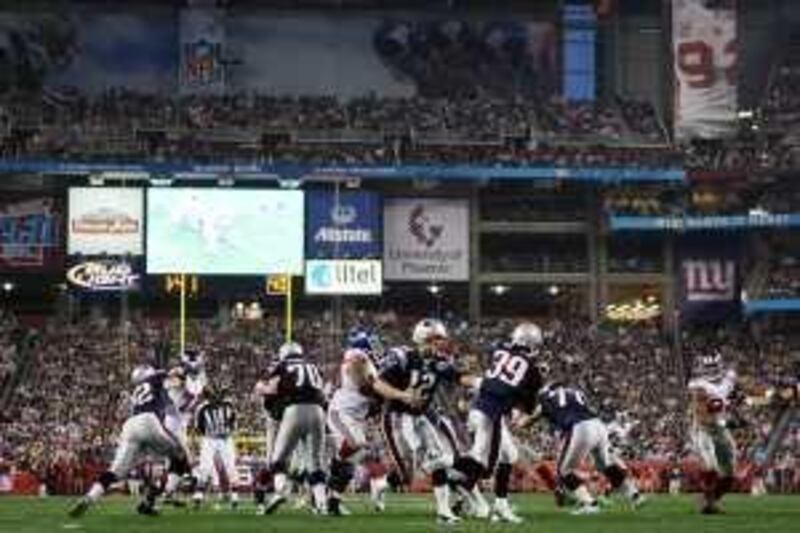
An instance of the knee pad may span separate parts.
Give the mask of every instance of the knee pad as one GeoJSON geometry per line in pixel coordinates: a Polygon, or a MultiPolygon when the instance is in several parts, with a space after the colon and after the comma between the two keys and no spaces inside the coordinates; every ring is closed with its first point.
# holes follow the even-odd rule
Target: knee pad
{"type": "Polygon", "coordinates": [[[613,488],[615,489],[622,485],[627,475],[626,471],[618,465],[612,465],[607,467],[604,471],[604,473],[613,488]]]}
{"type": "Polygon", "coordinates": [[[575,490],[583,484],[583,481],[573,472],[571,472],[561,477],[561,483],[567,490],[571,491],[575,490]]]}

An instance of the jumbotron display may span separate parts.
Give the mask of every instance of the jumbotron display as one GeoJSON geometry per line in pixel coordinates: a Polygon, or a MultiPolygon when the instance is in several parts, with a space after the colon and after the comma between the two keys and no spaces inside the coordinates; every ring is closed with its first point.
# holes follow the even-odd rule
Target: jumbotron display
{"type": "Polygon", "coordinates": [[[303,245],[304,209],[303,192],[279,190],[176,189],[149,189],[148,194],[147,221],[147,271],[152,274],[175,273],[210,274],[259,274],[282,273],[300,274],[303,269],[303,245]]]}

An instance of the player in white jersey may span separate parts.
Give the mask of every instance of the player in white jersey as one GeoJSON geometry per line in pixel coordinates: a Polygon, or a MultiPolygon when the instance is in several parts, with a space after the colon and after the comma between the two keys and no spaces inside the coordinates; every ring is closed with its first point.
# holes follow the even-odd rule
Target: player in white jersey
{"type": "Polygon", "coordinates": [[[705,514],[715,514],[720,512],[718,502],[726,492],[730,491],[733,485],[736,465],[736,447],[731,433],[727,426],[731,398],[737,383],[737,378],[734,370],[723,366],[721,354],[717,352],[700,358],[697,375],[688,382],[691,405],[691,433],[692,445],[702,464],[703,498],[701,512],[705,514]]]}
{"type": "MultiPolygon", "coordinates": [[[[412,392],[399,390],[380,379],[374,362],[381,354],[380,342],[377,336],[365,330],[355,328],[348,336],[348,347],[344,352],[340,370],[341,384],[335,392],[329,406],[327,421],[335,446],[335,454],[331,464],[331,471],[329,484],[330,494],[328,509],[331,514],[340,514],[341,494],[346,488],[353,476],[355,466],[363,459],[367,449],[367,420],[372,411],[379,403],[381,399],[394,400],[412,405],[416,400],[412,392]]],[[[373,493],[376,508],[382,509],[382,491],[376,489],[373,493]]],[[[371,481],[377,486],[387,486],[379,479],[371,481]]]]}
{"type": "MultiPolygon", "coordinates": [[[[190,464],[193,460],[189,448],[189,427],[193,424],[195,411],[200,401],[201,387],[194,386],[195,393],[190,390],[190,381],[186,369],[181,365],[170,370],[165,383],[170,402],[164,414],[164,424],[171,433],[175,435],[185,450],[190,464]]],[[[177,498],[174,490],[167,490],[164,495],[164,503],[180,507],[186,505],[177,498]]],[[[180,482],[169,482],[170,487],[177,487],[180,482]]],[[[168,474],[172,477],[177,474],[168,474]]]]}

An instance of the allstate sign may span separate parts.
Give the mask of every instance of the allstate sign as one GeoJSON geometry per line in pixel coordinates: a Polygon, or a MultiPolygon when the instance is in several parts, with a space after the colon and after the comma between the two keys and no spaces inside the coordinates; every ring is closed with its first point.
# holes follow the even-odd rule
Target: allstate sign
{"type": "Polygon", "coordinates": [[[306,264],[305,281],[305,290],[307,294],[326,295],[380,295],[382,291],[382,264],[380,260],[307,260],[306,264]]]}
{"type": "Polygon", "coordinates": [[[337,192],[329,190],[312,190],[307,192],[308,209],[306,239],[306,256],[311,259],[350,259],[379,258],[381,253],[380,197],[376,193],[364,191],[345,191],[337,192]]]}

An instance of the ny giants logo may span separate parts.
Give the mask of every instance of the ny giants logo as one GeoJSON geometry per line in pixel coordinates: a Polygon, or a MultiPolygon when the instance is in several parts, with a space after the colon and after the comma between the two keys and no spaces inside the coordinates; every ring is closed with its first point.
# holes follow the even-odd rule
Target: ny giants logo
{"type": "Polygon", "coordinates": [[[736,265],[734,260],[685,260],[682,264],[686,293],[686,300],[696,302],[723,301],[730,301],[735,298],[736,278],[736,265]]]}

